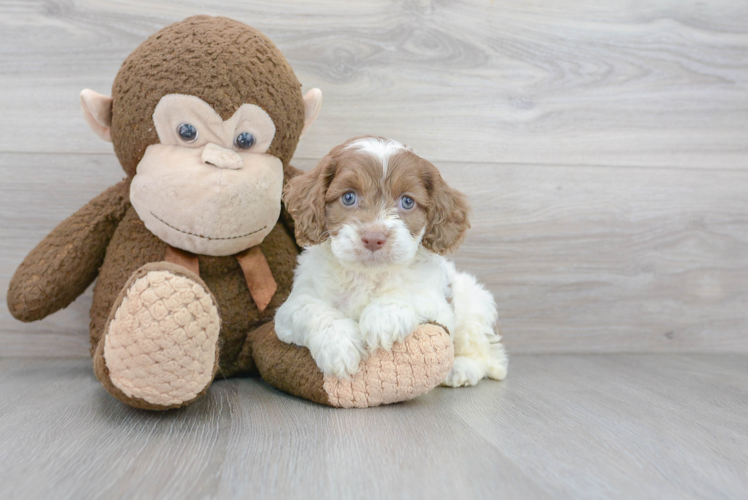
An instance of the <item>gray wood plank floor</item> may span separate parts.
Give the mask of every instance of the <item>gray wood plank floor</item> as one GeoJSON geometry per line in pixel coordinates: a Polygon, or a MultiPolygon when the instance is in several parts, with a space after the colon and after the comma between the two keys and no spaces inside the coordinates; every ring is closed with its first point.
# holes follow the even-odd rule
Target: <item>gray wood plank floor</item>
{"type": "Polygon", "coordinates": [[[541,355],[512,357],[510,377],[504,383],[484,381],[474,389],[440,389],[408,403],[365,410],[337,410],[309,403],[278,392],[256,379],[235,379],[216,382],[206,398],[186,409],[162,414],[133,410],[110,397],[97,383],[87,360],[0,359],[0,498],[347,498],[653,498],[746,498],[748,494],[748,355],[541,355]]]}
{"type": "Polygon", "coordinates": [[[300,144],[293,164],[308,169],[333,146],[354,135],[374,133],[401,140],[438,165],[449,182],[469,195],[475,210],[472,232],[454,260],[487,284],[498,299],[505,341],[512,354],[510,376],[504,383],[485,381],[474,389],[440,389],[409,403],[360,411],[331,410],[282,394],[256,379],[217,381],[206,398],[183,411],[157,414],[133,410],[112,399],[95,380],[89,363],[87,330],[90,290],[66,309],[37,324],[20,324],[0,306],[0,371],[0,499],[10,498],[609,498],[748,498],[748,95],[748,2],[741,0],[630,2],[490,0],[353,2],[348,0],[220,1],[0,0],[0,291],[2,303],[14,269],[39,240],[68,215],[123,176],[109,146],[86,129],[76,95],[85,86],[106,94],[123,59],[145,38],[163,26],[193,14],[225,15],[251,24],[269,35],[287,56],[304,87],[320,87],[326,96],[319,120],[300,144]]]}

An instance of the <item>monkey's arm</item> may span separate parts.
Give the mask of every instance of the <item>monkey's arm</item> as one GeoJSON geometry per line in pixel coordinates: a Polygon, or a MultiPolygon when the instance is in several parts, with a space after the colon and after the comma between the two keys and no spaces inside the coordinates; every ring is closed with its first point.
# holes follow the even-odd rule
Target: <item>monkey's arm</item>
{"type": "Polygon", "coordinates": [[[109,188],[61,223],[34,248],[19,266],[11,281],[7,297],[8,308],[14,317],[25,322],[39,320],[60,309],[66,307],[80,295],[96,277],[105,255],[106,250],[115,230],[129,206],[128,181],[124,180],[109,188]]]}

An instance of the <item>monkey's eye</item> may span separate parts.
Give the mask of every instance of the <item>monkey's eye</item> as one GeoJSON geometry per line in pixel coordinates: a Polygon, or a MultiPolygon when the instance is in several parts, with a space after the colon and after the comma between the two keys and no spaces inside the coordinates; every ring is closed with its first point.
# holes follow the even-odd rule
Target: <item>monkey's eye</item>
{"type": "Polygon", "coordinates": [[[184,141],[189,143],[193,142],[197,139],[198,135],[197,129],[191,124],[187,123],[182,123],[177,127],[177,131],[179,135],[184,141]]]}
{"type": "Polygon", "coordinates": [[[406,195],[403,195],[400,199],[400,207],[404,210],[411,210],[415,205],[415,201],[410,197],[406,195]]]}
{"type": "Polygon", "coordinates": [[[235,139],[235,145],[240,149],[248,149],[254,145],[255,141],[255,137],[251,133],[247,132],[243,132],[238,135],[235,139]]]}
{"type": "Polygon", "coordinates": [[[352,191],[348,191],[350,192],[347,192],[341,196],[341,201],[343,205],[347,206],[351,206],[355,204],[357,199],[356,194],[352,191]]]}

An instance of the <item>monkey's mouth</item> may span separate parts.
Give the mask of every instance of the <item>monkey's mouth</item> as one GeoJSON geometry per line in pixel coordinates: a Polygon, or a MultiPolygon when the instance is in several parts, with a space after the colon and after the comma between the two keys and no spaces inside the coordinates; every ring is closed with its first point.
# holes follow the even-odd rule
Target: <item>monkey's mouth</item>
{"type": "Polygon", "coordinates": [[[243,238],[259,232],[265,230],[268,226],[264,226],[258,229],[242,235],[231,236],[227,237],[216,237],[203,235],[187,231],[176,227],[170,224],[159,217],[150,210],[150,214],[156,219],[161,222],[168,227],[184,234],[204,239],[211,241],[226,240],[230,240],[243,238]]]}

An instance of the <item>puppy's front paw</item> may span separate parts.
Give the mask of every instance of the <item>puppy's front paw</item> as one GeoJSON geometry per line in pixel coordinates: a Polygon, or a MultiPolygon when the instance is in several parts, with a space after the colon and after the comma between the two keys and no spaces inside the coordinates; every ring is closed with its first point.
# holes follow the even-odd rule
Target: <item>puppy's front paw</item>
{"type": "Polygon", "coordinates": [[[377,304],[369,304],[362,313],[359,322],[361,333],[370,351],[381,348],[390,351],[395,342],[401,342],[418,327],[418,319],[413,309],[409,306],[394,304],[381,305],[377,304]]]}
{"type": "Polygon", "coordinates": [[[434,322],[441,326],[445,328],[450,335],[453,336],[455,331],[455,318],[453,310],[450,307],[440,308],[438,315],[434,318],[434,322]]]}
{"type": "Polygon", "coordinates": [[[309,349],[313,358],[324,375],[330,375],[343,378],[356,373],[362,360],[365,350],[356,322],[350,319],[334,320],[331,326],[313,336],[309,341],[309,349]]]}
{"type": "Polygon", "coordinates": [[[470,358],[463,356],[457,356],[454,360],[454,364],[452,369],[442,384],[444,386],[453,387],[474,386],[486,375],[485,370],[481,367],[480,363],[470,358]]]}

